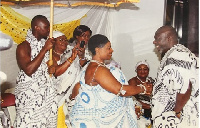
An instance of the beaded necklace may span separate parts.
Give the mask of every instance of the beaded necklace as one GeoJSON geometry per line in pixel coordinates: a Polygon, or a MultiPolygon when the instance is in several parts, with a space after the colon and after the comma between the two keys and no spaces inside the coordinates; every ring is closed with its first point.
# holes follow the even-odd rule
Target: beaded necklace
{"type": "Polygon", "coordinates": [[[62,54],[60,53],[59,53],[54,50],[53,51],[54,53],[60,56],[62,54]]]}
{"type": "Polygon", "coordinates": [[[92,86],[92,82],[94,81],[94,77],[99,66],[103,66],[106,67],[104,63],[102,62],[100,62],[96,60],[92,60],[89,62],[94,62],[98,64],[98,65],[94,72],[93,77],[90,83],[90,86],[92,86]]]}
{"type": "Polygon", "coordinates": [[[105,63],[97,61],[98,60],[92,60],[89,62],[94,62],[98,64],[98,65],[105,66],[105,63]]]}
{"type": "Polygon", "coordinates": [[[145,82],[144,82],[137,76],[135,77],[143,84],[147,82],[148,82],[149,78],[147,77],[145,82]]]}

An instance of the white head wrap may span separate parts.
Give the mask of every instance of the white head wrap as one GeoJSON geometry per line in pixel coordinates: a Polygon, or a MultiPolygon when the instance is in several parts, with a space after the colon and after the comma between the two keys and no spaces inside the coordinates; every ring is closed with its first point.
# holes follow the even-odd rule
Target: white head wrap
{"type": "Polygon", "coordinates": [[[54,31],[53,34],[54,39],[55,38],[65,35],[65,34],[59,31],[54,31]]]}
{"type": "Polygon", "coordinates": [[[146,60],[144,61],[140,61],[136,64],[135,69],[135,71],[137,71],[137,67],[142,64],[146,65],[149,69],[150,69],[149,65],[146,60]]]}

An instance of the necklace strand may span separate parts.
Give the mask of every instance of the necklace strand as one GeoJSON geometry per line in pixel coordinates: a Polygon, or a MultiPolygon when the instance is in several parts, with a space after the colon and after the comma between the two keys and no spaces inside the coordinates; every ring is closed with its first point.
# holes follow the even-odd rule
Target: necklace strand
{"type": "Polygon", "coordinates": [[[53,52],[60,56],[61,54],[57,52],[54,50],[53,51],[53,52]]]}
{"type": "Polygon", "coordinates": [[[149,78],[148,80],[148,76],[145,81],[144,83],[138,76],[136,76],[139,81],[143,84],[147,82],[148,82],[149,78]]]}
{"type": "Polygon", "coordinates": [[[105,63],[97,61],[98,60],[92,60],[89,62],[94,62],[98,64],[98,65],[102,65],[105,66],[105,63]]]}

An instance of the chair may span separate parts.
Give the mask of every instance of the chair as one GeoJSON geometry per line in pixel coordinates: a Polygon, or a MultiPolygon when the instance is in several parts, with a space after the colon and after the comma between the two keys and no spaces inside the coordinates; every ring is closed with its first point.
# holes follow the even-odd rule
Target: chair
{"type": "Polygon", "coordinates": [[[7,122],[2,122],[2,125],[9,126],[12,128],[12,127],[16,113],[15,110],[15,95],[11,93],[1,93],[1,109],[4,114],[5,115],[0,117],[5,119],[1,119],[3,120],[7,120],[7,122]],[[6,123],[8,124],[5,124],[6,123]]]}

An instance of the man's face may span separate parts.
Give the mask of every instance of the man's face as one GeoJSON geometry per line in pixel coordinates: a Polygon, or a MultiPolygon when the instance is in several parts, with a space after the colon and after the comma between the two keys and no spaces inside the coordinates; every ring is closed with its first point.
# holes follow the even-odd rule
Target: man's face
{"type": "Polygon", "coordinates": [[[154,39],[153,44],[155,44],[156,48],[161,54],[164,53],[165,53],[170,49],[169,44],[169,40],[167,34],[167,32],[158,32],[160,31],[156,32],[154,37],[155,41],[154,39]]]}
{"type": "Polygon", "coordinates": [[[43,20],[38,23],[38,27],[40,28],[38,33],[39,33],[41,37],[47,39],[48,35],[49,37],[50,25],[48,20],[43,20]]]}

